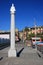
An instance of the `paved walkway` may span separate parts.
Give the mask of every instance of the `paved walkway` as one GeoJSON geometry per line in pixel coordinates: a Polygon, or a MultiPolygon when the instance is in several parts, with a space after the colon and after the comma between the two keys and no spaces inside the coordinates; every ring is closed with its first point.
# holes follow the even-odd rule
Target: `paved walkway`
{"type": "Polygon", "coordinates": [[[7,55],[9,48],[9,47],[6,48],[0,51],[0,57],[3,57],[1,61],[0,59],[0,65],[43,65],[43,58],[41,58],[37,55],[36,51],[38,50],[34,49],[33,49],[30,47],[25,46],[21,45],[16,45],[17,52],[18,52],[24,47],[23,51],[21,52],[20,57],[10,58],[9,59],[7,55]]]}

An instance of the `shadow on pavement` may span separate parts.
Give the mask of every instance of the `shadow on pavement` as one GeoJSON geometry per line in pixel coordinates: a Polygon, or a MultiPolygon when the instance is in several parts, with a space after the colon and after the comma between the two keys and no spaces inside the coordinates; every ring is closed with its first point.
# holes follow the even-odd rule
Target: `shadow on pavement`
{"type": "Polygon", "coordinates": [[[17,53],[17,57],[20,57],[20,55],[24,48],[23,48],[18,52],[17,53]]]}
{"type": "Polygon", "coordinates": [[[0,62],[3,58],[4,57],[0,57],[0,62]]]}
{"type": "Polygon", "coordinates": [[[37,53],[40,58],[41,58],[41,55],[38,53],[37,53]]]}

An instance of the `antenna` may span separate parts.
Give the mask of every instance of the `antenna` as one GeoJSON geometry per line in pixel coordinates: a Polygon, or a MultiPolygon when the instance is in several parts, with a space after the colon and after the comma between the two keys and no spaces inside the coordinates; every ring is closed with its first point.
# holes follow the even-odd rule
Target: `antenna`
{"type": "Polygon", "coordinates": [[[34,27],[36,27],[36,19],[34,17],[34,27]]]}
{"type": "Polygon", "coordinates": [[[34,21],[35,33],[35,38],[36,36],[37,31],[36,28],[36,19],[34,17],[34,21]]]}

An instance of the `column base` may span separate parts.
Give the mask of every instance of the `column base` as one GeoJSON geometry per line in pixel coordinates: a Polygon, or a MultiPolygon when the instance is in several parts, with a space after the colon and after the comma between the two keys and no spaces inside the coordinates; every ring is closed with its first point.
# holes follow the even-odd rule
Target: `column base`
{"type": "Polygon", "coordinates": [[[17,53],[16,55],[16,50],[14,49],[10,49],[8,52],[8,57],[16,57],[17,53]]]}

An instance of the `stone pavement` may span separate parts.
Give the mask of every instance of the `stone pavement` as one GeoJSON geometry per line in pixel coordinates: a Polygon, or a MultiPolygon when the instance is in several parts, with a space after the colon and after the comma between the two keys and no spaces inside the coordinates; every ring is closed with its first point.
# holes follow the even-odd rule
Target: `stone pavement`
{"type": "Polygon", "coordinates": [[[20,57],[10,58],[9,59],[7,55],[9,47],[6,48],[0,51],[0,57],[3,57],[1,61],[0,59],[0,65],[43,65],[43,58],[41,58],[37,55],[36,51],[38,50],[34,49],[30,48],[32,47],[23,46],[22,44],[20,45],[16,45],[17,52],[18,52],[24,47],[23,51],[21,52],[20,57]]]}

